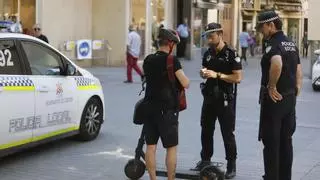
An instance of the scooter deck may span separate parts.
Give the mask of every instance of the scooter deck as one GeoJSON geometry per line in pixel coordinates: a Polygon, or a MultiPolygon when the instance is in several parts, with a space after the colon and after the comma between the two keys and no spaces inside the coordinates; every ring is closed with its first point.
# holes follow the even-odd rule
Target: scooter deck
{"type": "MultiPolygon", "coordinates": [[[[193,169],[188,169],[185,167],[179,168],[179,166],[176,170],[176,174],[175,175],[177,179],[186,179],[195,180],[199,180],[200,176],[200,171],[192,170],[193,169]]],[[[156,171],[156,175],[162,177],[167,177],[167,172],[166,168],[161,167],[163,168],[158,168],[156,171]]],[[[212,161],[211,166],[219,167],[223,166],[223,163],[217,162],[213,162],[212,161]]]]}
{"type": "MultiPolygon", "coordinates": [[[[200,175],[200,172],[198,171],[184,169],[180,168],[182,169],[177,168],[176,171],[176,175],[175,173],[176,178],[181,179],[187,179],[194,180],[198,180],[200,175]]],[[[158,168],[156,172],[156,175],[159,176],[163,177],[167,177],[167,170],[164,168],[158,168]]]]}

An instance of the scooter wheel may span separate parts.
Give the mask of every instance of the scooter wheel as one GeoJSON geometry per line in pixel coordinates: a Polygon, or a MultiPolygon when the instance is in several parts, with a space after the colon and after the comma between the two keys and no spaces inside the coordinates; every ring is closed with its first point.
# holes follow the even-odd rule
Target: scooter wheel
{"type": "Polygon", "coordinates": [[[204,167],[200,172],[200,180],[224,180],[224,173],[217,168],[217,167],[209,165],[209,166],[204,167]]]}
{"type": "Polygon", "coordinates": [[[146,167],[144,163],[140,160],[133,159],[129,160],[124,169],[125,173],[126,176],[132,180],[137,180],[141,178],[144,175],[146,167]]]}

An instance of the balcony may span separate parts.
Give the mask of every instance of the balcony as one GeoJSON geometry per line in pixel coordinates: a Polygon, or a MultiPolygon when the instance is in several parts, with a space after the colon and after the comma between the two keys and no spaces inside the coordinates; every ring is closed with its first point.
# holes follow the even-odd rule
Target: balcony
{"type": "Polygon", "coordinates": [[[302,11],[302,5],[301,0],[275,0],[274,5],[275,9],[277,10],[289,12],[298,12],[302,11]]]}

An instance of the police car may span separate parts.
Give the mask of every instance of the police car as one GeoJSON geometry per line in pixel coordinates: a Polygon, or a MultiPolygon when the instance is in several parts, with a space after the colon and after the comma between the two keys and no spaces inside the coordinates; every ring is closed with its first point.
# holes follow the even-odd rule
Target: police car
{"type": "Polygon", "coordinates": [[[314,90],[320,90],[320,49],[317,50],[313,52],[317,55],[317,59],[316,61],[313,65],[312,72],[312,86],[314,90]]]}
{"type": "Polygon", "coordinates": [[[105,116],[104,111],[104,97],[101,85],[98,79],[86,70],[79,67],[52,46],[36,38],[27,35],[10,33],[0,33],[0,157],[27,147],[34,146],[49,141],[71,136],[75,136],[82,140],[87,141],[95,139],[98,135],[105,116]]]}

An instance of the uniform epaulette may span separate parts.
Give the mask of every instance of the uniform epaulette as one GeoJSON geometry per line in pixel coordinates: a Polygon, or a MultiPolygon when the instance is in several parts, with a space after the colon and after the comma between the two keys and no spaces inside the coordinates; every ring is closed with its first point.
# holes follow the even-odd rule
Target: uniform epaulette
{"type": "Polygon", "coordinates": [[[227,45],[227,49],[231,51],[236,52],[236,49],[229,45],[227,45]]]}

